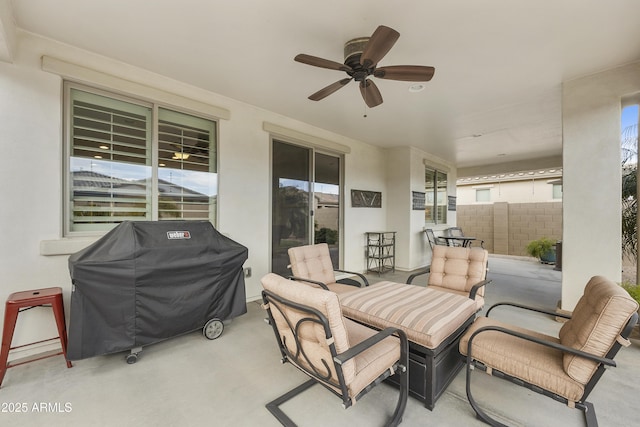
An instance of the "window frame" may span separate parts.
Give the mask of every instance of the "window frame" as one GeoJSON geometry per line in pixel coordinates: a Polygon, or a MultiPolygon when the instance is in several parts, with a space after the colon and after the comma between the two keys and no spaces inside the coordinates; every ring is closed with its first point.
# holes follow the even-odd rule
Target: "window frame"
{"type": "Polygon", "coordinates": [[[219,146],[220,124],[219,118],[205,113],[181,107],[145,97],[125,93],[121,91],[101,88],[81,83],[71,80],[63,80],[62,100],[63,104],[62,115],[63,144],[62,157],[63,168],[62,173],[63,199],[62,232],[64,238],[87,237],[104,235],[114,227],[108,227],[104,230],[95,230],[80,231],[72,230],[72,211],[73,207],[71,181],[72,128],[73,117],[71,95],[73,89],[152,109],[151,110],[150,125],[151,131],[149,152],[151,172],[150,216],[152,221],[158,221],[159,211],[158,169],[159,165],[159,110],[163,109],[173,112],[187,115],[213,122],[214,131],[212,135],[214,149],[210,149],[210,152],[215,152],[215,159],[211,162],[210,166],[215,168],[216,180],[216,187],[214,203],[210,204],[208,220],[216,227],[219,219],[219,197],[220,151],[219,146]]]}
{"type": "Polygon", "coordinates": [[[425,180],[425,224],[432,225],[447,224],[448,218],[448,197],[449,191],[448,187],[449,183],[449,172],[441,168],[425,164],[424,178],[425,180]],[[438,179],[439,175],[444,175],[445,179],[445,184],[444,202],[442,205],[438,205],[438,192],[441,187],[438,179]],[[430,192],[427,188],[427,172],[433,172],[433,194],[432,192],[433,203],[429,206],[429,194],[430,192]],[[444,218],[439,218],[438,213],[438,206],[443,206],[444,218]],[[427,209],[432,209],[433,213],[431,219],[427,218],[427,209]]]}
{"type": "Polygon", "coordinates": [[[478,203],[490,203],[491,201],[491,188],[489,187],[485,187],[481,188],[475,188],[475,202],[478,203]],[[479,195],[481,194],[485,194],[487,195],[486,200],[479,200],[479,195]]]}

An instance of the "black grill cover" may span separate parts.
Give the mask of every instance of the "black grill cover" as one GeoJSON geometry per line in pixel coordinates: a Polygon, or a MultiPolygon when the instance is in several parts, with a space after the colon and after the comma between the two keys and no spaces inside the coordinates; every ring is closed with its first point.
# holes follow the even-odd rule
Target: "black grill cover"
{"type": "Polygon", "coordinates": [[[133,349],[201,328],[209,319],[216,318],[227,320],[246,313],[245,283],[242,266],[248,255],[248,249],[221,234],[207,221],[139,221],[122,223],[90,246],[70,256],[69,268],[73,286],[71,305],[67,357],[73,360],[133,349]]]}

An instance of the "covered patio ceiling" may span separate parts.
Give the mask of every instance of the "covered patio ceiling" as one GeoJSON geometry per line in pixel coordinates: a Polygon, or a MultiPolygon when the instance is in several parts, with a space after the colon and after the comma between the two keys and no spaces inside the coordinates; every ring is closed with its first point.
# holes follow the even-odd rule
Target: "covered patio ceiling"
{"type": "Polygon", "coordinates": [[[291,0],[187,1],[157,0],[153,2],[118,0],[99,2],[80,0],[0,0],[0,57],[11,62],[20,58],[17,49],[22,31],[34,33],[102,55],[343,135],[381,147],[414,146],[459,166],[459,176],[561,166],[562,144],[562,82],[640,60],[640,3],[636,0],[558,0],[553,2],[497,0],[425,1],[375,1],[365,0],[306,2],[291,0]],[[367,109],[355,82],[318,102],[306,99],[310,94],[346,76],[343,72],[309,66],[293,61],[295,54],[304,53],[342,63],[344,42],[356,37],[369,36],[380,24],[396,29],[401,36],[379,65],[426,65],[436,67],[435,76],[419,93],[410,91],[411,82],[375,79],[385,103],[367,109]]]}

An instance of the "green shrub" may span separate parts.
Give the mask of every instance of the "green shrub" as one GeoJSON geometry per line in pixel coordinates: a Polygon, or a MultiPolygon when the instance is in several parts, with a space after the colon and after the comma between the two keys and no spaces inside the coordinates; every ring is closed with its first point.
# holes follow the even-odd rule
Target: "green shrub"
{"type": "Polygon", "coordinates": [[[640,286],[628,283],[622,283],[621,285],[630,295],[630,296],[640,304],[640,286]]]}
{"type": "Polygon", "coordinates": [[[555,242],[549,238],[544,237],[532,241],[527,245],[526,249],[527,253],[533,257],[541,259],[541,257],[552,250],[555,246],[555,242]]]}
{"type": "Polygon", "coordinates": [[[338,239],[338,230],[335,230],[323,227],[318,230],[316,230],[315,235],[315,243],[326,243],[330,245],[336,244],[338,239]]]}

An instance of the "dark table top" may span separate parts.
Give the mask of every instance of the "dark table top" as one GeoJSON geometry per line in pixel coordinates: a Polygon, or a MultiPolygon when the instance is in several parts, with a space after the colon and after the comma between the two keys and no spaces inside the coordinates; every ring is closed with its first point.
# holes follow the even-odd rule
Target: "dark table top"
{"type": "Polygon", "coordinates": [[[466,247],[473,241],[477,239],[475,237],[465,236],[438,236],[441,238],[446,240],[449,244],[450,245],[452,245],[453,241],[457,240],[460,241],[463,247],[466,247]]]}

